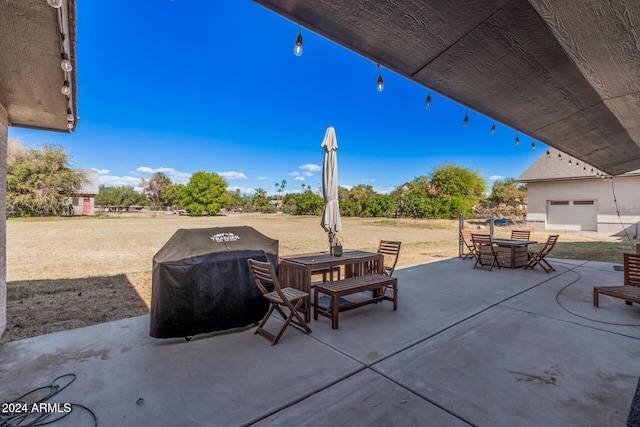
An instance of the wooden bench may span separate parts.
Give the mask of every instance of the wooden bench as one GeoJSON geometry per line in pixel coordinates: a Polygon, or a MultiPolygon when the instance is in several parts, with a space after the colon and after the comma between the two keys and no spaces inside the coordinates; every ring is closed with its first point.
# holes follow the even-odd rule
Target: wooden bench
{"type": "Polygon", "coordinates": [[[340,312],[357,308],[365,305],[379,302],[383,300],[388,300],[393,302],[393,311],[397,310],[397,279],[392,277],[381,274],[368,274],[364,275],[352,277],[339,280],[325,282],[315,285],[314,290],[314,319],[318,321],[318,313],[332,320],[332,329],[338,329],[338,317],[340,312]],[[365,291],[372,291],[372,297],[365,300],[340,307],[339,303],[340,297],[358,293],[365,291]],[[331,302],[328,308],[323,308],[318,305],[319,294],[324,294],[330,296],[331,302]],[[391,287],[393,291],[393,296],[387,296],[385,292],[381,292],[381,288],[391,287]]]}
{"type": "Polygon", "coordinates": [[[599,302],[599,294],[605,295],[625,300],[626,304],[640,303],[640,253],[635,254],[631,253],[623,253],[623,259],[624,275],[623,286],[615,286],[593,287],[593,305],[598,308],[599,302]]]}

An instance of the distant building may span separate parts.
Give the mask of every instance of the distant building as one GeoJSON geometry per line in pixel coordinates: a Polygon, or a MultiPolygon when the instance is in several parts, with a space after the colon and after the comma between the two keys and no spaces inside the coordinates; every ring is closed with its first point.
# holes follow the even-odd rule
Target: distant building
{"type": "Polygon", "coordinates": [[[549,230],[571,230],[594,231],[611,234],[619,234],[625,229],[631,236],[637,235],[640,222],[640,169],[614,177],[612,181],[609,176],[603,177],[599,171],[574,158],[569,166],[569,155],[554,150],[549,159],[543,153],[516,181],[527,184],[527,223],[532,227],[549,230]]]}
{"type": "Polygon", "coordinates": [[[99,185],[98,172],[91,170],[83,170],[86,176],[87,181],[74,197],[69,201],[73,211],[73,215],[95,215],[95,198],[99,191],[99,185]]]}

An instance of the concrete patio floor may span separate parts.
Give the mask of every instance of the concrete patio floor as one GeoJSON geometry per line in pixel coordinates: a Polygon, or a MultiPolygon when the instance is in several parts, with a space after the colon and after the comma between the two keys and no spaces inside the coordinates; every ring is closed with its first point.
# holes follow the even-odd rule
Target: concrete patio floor
{"type": "MultiPolygon", "coordinates": [[[[472,261],[449,259],[396,270],[399,283],[399,309],[394,312],[388,301],[340,314],[340,328],[332,331],[329,318],[311,322],[311,336],[291,326],[276,347],[254,333],[253,327],[230,333],[196,336],[190,343],[182,339],[159,340],[148,337],[149,317],[144,316],[7,343],[0,348],[0,402],[9,401],[64,374],[76,374],[76,381],[53,398],[51,402],[80,404],[92,410],[101,426],[213,426],[268,425],[465,426],[624,426],[640,374],[640,307],[602,296],[599,309],[592,306],[593,285],[622,285],[622,274],[607,263],[551,260],[557,271],[511,269],[474,270],[472,261]]],[[[54,426],[94,425],[91,415],[79,407],[54,426]]],[[[272,319],[266,327],[277,331],[277,320],[272,319]]]]}

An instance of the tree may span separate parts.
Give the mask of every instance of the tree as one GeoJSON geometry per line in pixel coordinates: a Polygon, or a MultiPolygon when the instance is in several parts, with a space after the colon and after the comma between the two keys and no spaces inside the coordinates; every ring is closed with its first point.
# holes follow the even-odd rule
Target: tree
{"type": "Polygon", "coordinates": [[[246,195],[242,195],[240,189],[236,188],[233,192],[229,192],[230,196],[229,200],[225,206],[226,209],[233,211],[250,211],[252,204],[251,199],[246,195]]]}
{"type": "Polygon", "coordinates": [[[16,216],[44,216],[59,215],[68,211],[69,199],[75,195],[87,181],[85,173],[79,170],[70,168],[68,155],[61,146],[45,145],[39,148],[26,148],[18,141],[13,140],[8,143],[7,162],[7,204],[16,216]]]}
{"type": "Polygon", "coordinates": [[[125,206],[138,205],[144,203],[144,195],[138,192],[131,186],[107,186],[103,184],[99,186],[99,193],[95,199],[95,204],[101,206],[125,206]]]}
{"type": "Polygon", "coordinates": [[[434,169],[430,176],[430,181],[434,188],[438,194],[455,195],[459,195],[466,198],[478,200],[483,198],[488,186],[480,174],[481,173],[456,165],[448,163],[434,169]]]}
{"type": "Polygon", "coordinates": [[[281,200],[283,196],[284,189],[286,188],[287,182],[286,180],[282,180],[281,183],[275,183],[276,191],[276,200],[281,200]]]}
{"type": "Polygon", "coordinates": [[[503,181],[498,180],[494,182],[489,200],[490,200],[498,204],[505,204],[509,206],[516,206],[521,203],[524,203],[526,199],[526,185],[517,183],[515,178],[507,178],[503,181]]]}
{"type": "Polygon", "coordinates": [[[169,184],[171,185],[166,186],[163,193],[162,192],[161,201],[162,205],[167,206],[174,208],[178,208],[182,207],[181,202],[182,197],[185,186],[184,184],[174,183],[169,184]]]}
{"type": "Polygon", "coordinates": [[[321,215],[324,205],[324,201],[322,197],[314,192],[311,185],[305,186],[303,183],[302,188],[304,189],[303,193],[288,195],[295,200],[295,214],[300,215],[321,215]]]}
{"type": "Polygon", "coordinates": [[[143,192],[146,196],[154,205],[158,205],[162,199],[164,193],[168,187],[172,185],[170,178],[165,174],[161,172],[157,172],[146,180],[143,176],[140,181],[140,186],[143,192]]]}
{"type": "Polygon", "coordinates": [[[338,187],[338,192],[341,215],[347,216],[370,217],[375,217],[390,216],[391,212],[391,198],[387,195],[377,194],[374,190],[372,186],[366,185],[357,185],[348,190],[342,187],[338,187]]]}
{"type": "Polygon", "coordinates": [[[451,164],[446,164],[434,169],[430,177],[422,175],[394,190],[391,195],[392,205],[396,205],[396,211],[400,216],[416,218],[453,218],[462,213],[465,214],[473,212],[473,208],[484,196],[487,186],[480,174],[460,166],[451,164]]]}
{"type": "Polygon", "coordinates": [[[193,174],[182,192],[181,203],[190,214],[195,215],[201,215],[207,212],[212,215],[217,214],[220,209],[229,201],[230,195],[226,190],[227,184],[225,180],[219,175],[215,173],[210,173],[203,171],[198,171],[193,174]]]}
{"type": "Polygon", "coordinates": [[[261,188],[257,188],[255,192],[253,199],[253,206],[256,211],[264,213],[273,212],[274,210],[269,203],[269,199],[268,199],[266,190],[261,188]]]}

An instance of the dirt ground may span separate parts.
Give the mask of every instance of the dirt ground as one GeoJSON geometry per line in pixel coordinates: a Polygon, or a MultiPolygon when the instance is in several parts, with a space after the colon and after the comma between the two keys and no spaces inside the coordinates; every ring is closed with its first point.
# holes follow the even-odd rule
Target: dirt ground
{"type": "MultiPolygon", "coordinates": [[[[302,217],[279,214],[240,214],[212,217],[187,217],[167,214],[147,215],[134,214],[127,216],[13,220],[7,222],[7,329],[1,338],[4,342],[148,313],[150,307],[152,258],[177,229],[248,225],[271,238],[279,240],[279,254],[283,256],[329,249],[327,235],[322,229],[319,217],[302,217]]],[[[376,251],[379,239],[402,240],[400,267],[458,255],[458,220],[423,220],[343,218],[342,236],[345,250],[354,249],[376,251]]],[[[618,241],[618,238],[564,233],[562,240],[584,242],[618,241]]],[[[535,240],[544,241],[549,233],[534,231],[535,240]]],[[[496,236],[508,236],[509,228],[496,228],[496,236]]],[[[475,228],[484,226],[466,225],[475,228]]]]}

